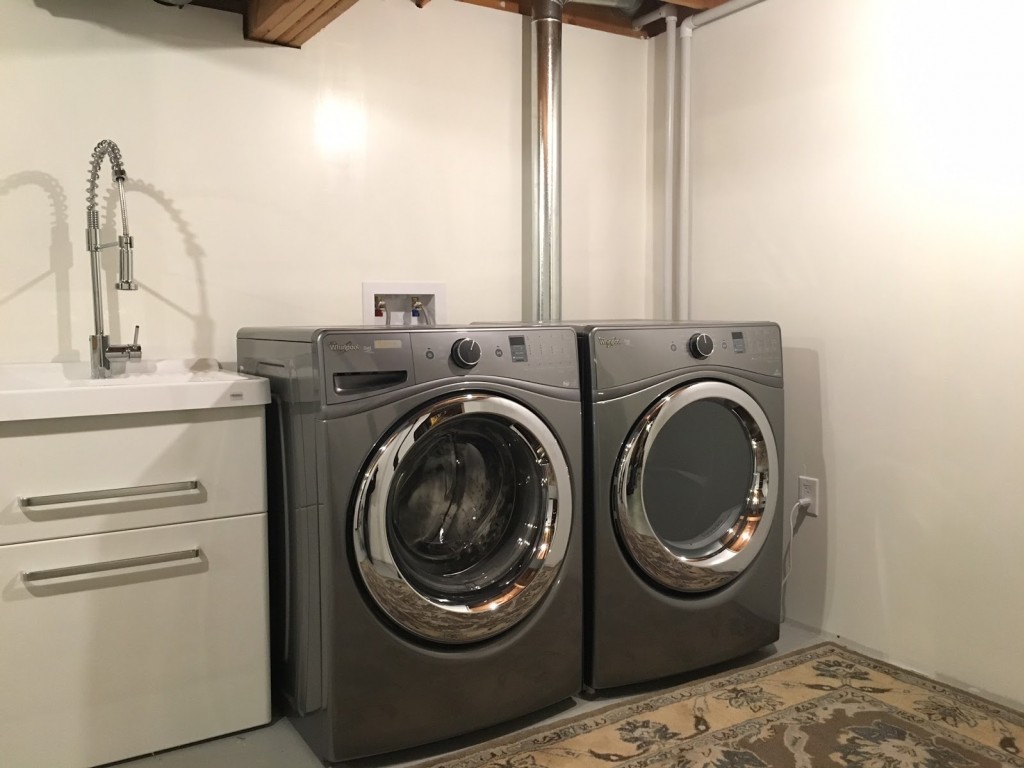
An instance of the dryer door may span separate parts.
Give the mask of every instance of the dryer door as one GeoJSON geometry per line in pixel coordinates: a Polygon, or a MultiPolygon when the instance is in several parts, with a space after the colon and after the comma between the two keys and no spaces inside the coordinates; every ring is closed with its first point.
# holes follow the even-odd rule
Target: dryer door
{"type": "Polygon", "coordinates": [[[623,544],[636,565],[657,584],[675,592],[702,592],[719,588],[736,578],[751,563],[765,542],[775,513],[778,493],[778,459],[775,439],[768,419],[756,401],[738,387],[719,381],[702,381],[680,387],[657,400],[639,419],[623,448],[613,476],[612,501],[614,519],[623,544]]]}
{"type": "Polygon", "coordinates": [[[375,451],[357,486],[353,525],[355,554],[358,570],[372,599],[397,624],[419,637],[442,643],[468,643],[493,637],[523,620],[539,603],[556,578],[568,546],[572,507],[568,462],[554,434],[535,413],[511,399],[483,392],[447,397],[415,413],[397,427],[375,451]]]}

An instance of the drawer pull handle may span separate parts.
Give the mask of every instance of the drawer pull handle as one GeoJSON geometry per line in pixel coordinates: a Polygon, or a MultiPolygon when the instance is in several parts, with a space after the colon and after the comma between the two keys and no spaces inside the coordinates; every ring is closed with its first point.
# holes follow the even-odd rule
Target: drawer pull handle
{"type": "Polygon", "coordinates": [[[87,564],[32,571],[23,571],[20,576],[24,582],[37,582],[118,571],[140,567],[183,562],[202,559],[202,551],[198,548],[179,551],[87,564]]]}
{"type": "Polygon", "coordinates": [[[24,508],[49,506],[109,500],[167,493],[186,493],[195,491],[199,489],[199,480],[194,480],[91,491],[84,491],[69,493],[39,496],[23,497],[19,499],[20,506],[24,508]]]}

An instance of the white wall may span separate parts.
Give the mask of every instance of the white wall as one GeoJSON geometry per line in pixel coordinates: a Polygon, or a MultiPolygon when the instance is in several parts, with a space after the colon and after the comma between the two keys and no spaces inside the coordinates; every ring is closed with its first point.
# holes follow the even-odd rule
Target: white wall
{"type": "Polygon", "coordinates": [[[1024,6],[1014,0],[992,0],[969,10],[950,0],[770,0],[695,32],[694,218],[693,317],[765,317],[781,322],[786,347],[787,423],[787,509],[794,499],[797,474],[823,477],[825,516],[799,528],[787,603],[790,617],[841,635],[896,660],[1019,703],[1024,701],[1024,515],[1021,511],[1024,350],[1021,339],[1024,316],[1024,48],[1020,43],[1024,6]]]}
{"type": "MultiPolygon", "coordinates": [[[[436,280],[448,284],[449,322],[520,318],[523,239],[523,29],[521,17],[444,0],[418,10],[410,0],[365,0],[299,51],[244,42],[239,16],[198,8],[172,9],[141,0],[4,0],[0,51],[0,361],[84,360],[92,322],[88,258],[84,245],[86,175],[91,150],[102,137],[120,144],[130,181],[127,204],[141,290],[133,294],[105,291],[107,324],[115,340],[125,338],[138,322],[146,358],[211,356],[234,361],[234,334],[241,325],[360,323],[360,283],[365,280],[436,280]]],[[[564,36],[564,317],[649,313],[647,94],[649,46],[643,42],[567,26],[564,36]]],[[[106,284],[113,284],[115,249],[105,252],[106,284]]],[[[112,188],[106,165],[101,190],[112,188]]]]}

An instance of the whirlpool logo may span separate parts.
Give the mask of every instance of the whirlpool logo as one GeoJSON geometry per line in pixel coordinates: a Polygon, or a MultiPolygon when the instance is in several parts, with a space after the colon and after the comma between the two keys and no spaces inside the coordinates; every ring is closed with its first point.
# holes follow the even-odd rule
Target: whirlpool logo
{"type": "Polygon", "coordinates": [[[331,341],[328,346],[331,351],[338,352],[346,352],[359,351],[363,349],[359,344],[349,341],[342,343],[331,341]]]}
{"type": "Polygon", "coordinates": [[[603,336],[598,336],[597,341],[600,346],[607,348],[611,348],[616,347],[628,342],[616,336],[607,337],[603,336]]]}

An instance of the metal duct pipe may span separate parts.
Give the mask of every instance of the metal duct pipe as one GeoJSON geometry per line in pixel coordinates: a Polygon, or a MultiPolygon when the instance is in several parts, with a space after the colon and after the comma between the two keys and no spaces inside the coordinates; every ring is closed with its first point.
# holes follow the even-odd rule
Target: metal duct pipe
{"type": "MultiPolygon", "coordinates": [[[[534,0],[532,8],[531,106],[532,200],[532,250],[530,298],[530,320],[534,322],[559,322],[561,317],[561,61],[563,8],[567,0],[534,0]]],[[[640,7],[641,0],[580,0],[584,4],[612,7],[630,15],[640,7]]]]}
{"type": "Polygon", "coordinates": [[[534,0],[532,23],[533,51],[531,70],[533,102],[532,129],[533,185],[533,240],[534,262],[532,316],[534,322],[558,322],[561,318],[561,43],[563,0],[534,0]]]}

